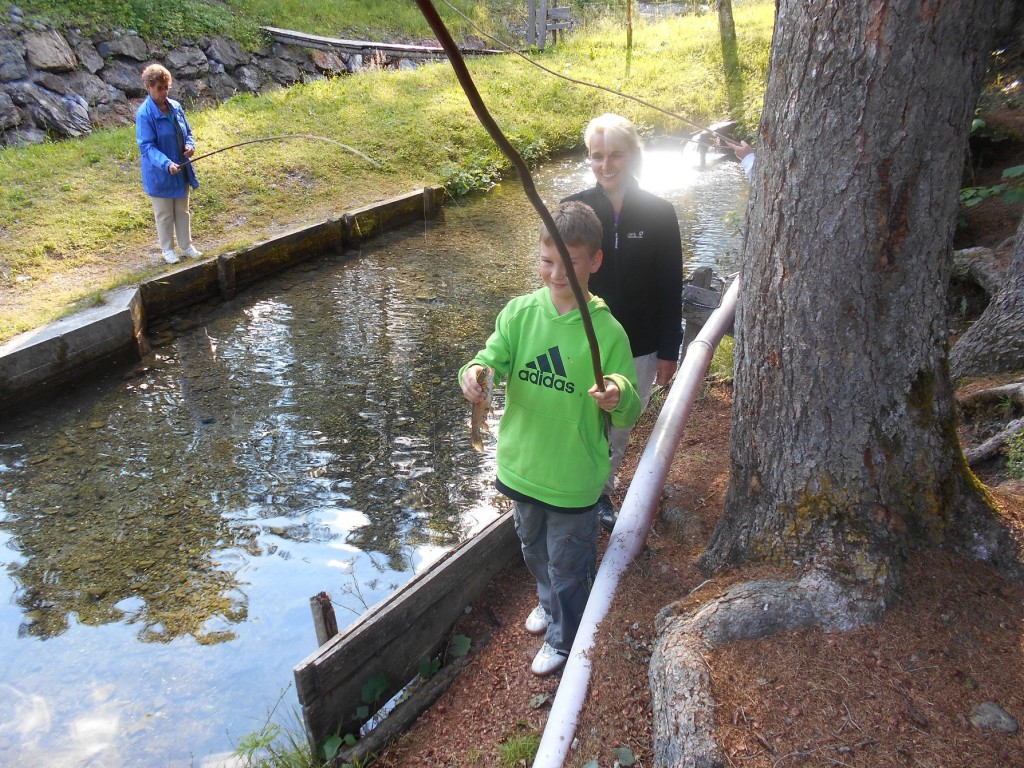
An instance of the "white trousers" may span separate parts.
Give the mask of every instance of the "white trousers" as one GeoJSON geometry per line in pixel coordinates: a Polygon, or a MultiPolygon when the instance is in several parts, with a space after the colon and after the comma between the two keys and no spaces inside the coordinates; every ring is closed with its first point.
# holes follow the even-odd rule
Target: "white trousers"
{"type": "MultiPolygon", "coordinates": [[[[637,373],[637,389],[642,405],[642,409],[646,409],[652,393],[654,383],[657,373],[657,352],[638,357],[633,357],[637,373]]],[[[609,431],[609,442],[611,470],[602,493],[610,496],[615,487],[617,471],[628,445],[631,428],[622,429],[613,427],[609,431]]]]}
{"type": "Polygon", "coordinates": [[[161,250],[166,251],[174,249],[176,235],[178,248],[185,252],[192,244],[190,226],[189,200],[187,192],[184,198],[166,198],[150,197],[153,207],[159,243],[161,250]]]}

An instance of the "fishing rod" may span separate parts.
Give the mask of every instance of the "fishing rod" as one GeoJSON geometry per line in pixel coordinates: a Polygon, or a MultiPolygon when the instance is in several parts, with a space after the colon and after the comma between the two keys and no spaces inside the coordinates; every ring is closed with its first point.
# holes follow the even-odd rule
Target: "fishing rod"
{"type": "Polygon", "coordinates": [[[334,144],[364,159],[375,167],[380,168],[380,164],[361,152],[339,141],[326,137],[310,134],[287,134],[253,139],[235,143],[207,153],[184,160],[180,165],[192,164],[199,160],[215,155],[228,150],[255,143],[298,138],[323,141],[334,144]]]}
{"type": "Polygon", "coordinates": [[[430,0],[415,0],[418,6],[447,55],[458,80],[473,109],[484,128],[517,170],[525,193],[545,225],[563,261],[573,294],[577,303],[590,349],[596,385],[599,391],[605,391],[598,343],[587,304],[576,276],[568,249],[542,199],[537,191],[528,167],[491,116],[477,89],[459,49],[440,16],[430,0]]]}
{"type": "MultiPolygon", "coordinates": [[[[549,74],[575,84],[604,91],[635,102],[680,121],[700,131],[711,135],[734,147],[741,146],[733,138],[726,136],[711,128],[703,126],[683,116],[665,109],[638,97],[630,95],[602,85],[573,78],[546,67],[474,25],[472,21],[447,0],[442,0],[449,9],[463,18],[474,31],[493,42],[508,52],[520,57],[528,63],[549,74]]],[[[699,138],[689,137],[686,142],[700,143],[699,138]]]]}

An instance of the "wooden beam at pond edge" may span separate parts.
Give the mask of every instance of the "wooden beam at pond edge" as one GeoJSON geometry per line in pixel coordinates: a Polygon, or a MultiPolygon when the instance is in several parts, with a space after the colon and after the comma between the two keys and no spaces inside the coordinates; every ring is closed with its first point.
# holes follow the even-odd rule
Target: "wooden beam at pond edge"
{"type": "Polygon", "coordinates": [[[370,678],[383,674],[388,686],[380,698],[381,704],[389,700],[419,674],[419,659],[435,656],[447,640],[451,628],[467,606],[481,594],[495,576],[520,553],[520,544],[513,525],[512,512],[507,512],[368,612],[355,623],[333,638],[294,668],[296,688],[310,745],[316,752],[327,737],[337,732],[357,734],[363,722],[357,717],[356,710],[362,704],[361,689],[370,678]]]}

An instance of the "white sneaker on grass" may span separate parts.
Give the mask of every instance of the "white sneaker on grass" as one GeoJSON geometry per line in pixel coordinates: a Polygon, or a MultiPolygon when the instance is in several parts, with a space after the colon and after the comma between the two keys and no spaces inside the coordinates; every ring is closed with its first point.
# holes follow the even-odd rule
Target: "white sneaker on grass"
{"type": "Polygon", "coordinates": [[[550,616],[542,606],[538,604],[529,615],[526,619],[524,625],[527,632],[532,635],[539,635],[545,633],[551,620],[550,616]]]}
{"type": "Polygon", "coordinates": [[[192,245],[191,244],[188,248],[183,251],[183,256],[194,259],[202,257],[203,254],[192,245]]]}
{"type": "Polygon", "coordinates": [[[173,249],[162,250],[162,256],[166,263],[170,264],[174,264],[179,263],[180,259],[173,249]]]}
{"type": "Polygon", "coordinates": [[[568,656],[562,654],[546,642],[541,647],[534,659],[531,666],[531,671],[534,675],[541,676],[547,676],[562,668],[566,662],[568,656]]]}

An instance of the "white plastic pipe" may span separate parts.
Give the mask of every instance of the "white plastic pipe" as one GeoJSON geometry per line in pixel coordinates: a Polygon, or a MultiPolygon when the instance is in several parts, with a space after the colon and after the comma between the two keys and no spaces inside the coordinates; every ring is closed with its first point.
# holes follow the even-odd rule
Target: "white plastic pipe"
{"type": "Polygon", "coordinates": [[[578,631],[563,672],[532,768],[561,768],[570,749],[589,684],[591,669],[589,658],[598,626],[607,614],[621,575],[643,547],[663,491],[664,483],[683,429],[717,345],[733,323],[739,284],[738,277],[725,293],[721,303],[689,346],[634,474],[600,565],[578,631]]]}

